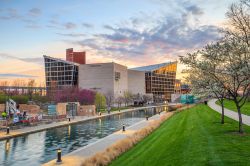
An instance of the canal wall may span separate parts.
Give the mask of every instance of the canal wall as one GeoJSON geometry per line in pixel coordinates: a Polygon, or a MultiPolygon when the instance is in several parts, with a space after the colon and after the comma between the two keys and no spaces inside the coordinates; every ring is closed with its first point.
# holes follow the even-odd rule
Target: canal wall
{"type": "MultiPolygon", "coordinates": [[[[178,106],[172,106],[174,111],[170,112],[163,112],[159,114],[153,116],[147,120],[146,119],[134,124],[134,125],[127,127],[125,133],[121,130],[114,133],[95,142],[83,147],[76,150],[62,157],[63,162],[59,165],[66,166],[72,166],[103,165],[107,165],[114,159],[131,148],[154,130],[159,127],[162,122],[169,118],[177,112],[190,108],[194,106],[194,105],[182,105],[182,107],[178,106]]],[[[52,166],[57,165],[56,160],[53,160],[43,165],[46,166],[52,166]]]]}
{"type": "Polygon", "coordinates": [[[121,114],[127,112],[135,111],[138,110],[155,108],[164,107],[164,106],[167,107],[167,105],[161,105],[157,106],[152,106],[133,108],[129,109],[120,111],[111,112],[110,114],[106,113],[104,113],[100,116],[82,117],[76,117],[70,121],[54,122],[54,123],[38,125],[38,126],[27,127],[20,129],[14,130],[10,130],[10,133],[8,134],[7,135],[5,131],[1,131],[0,134],[0,140],[10,139],[11,138],[29,134],[33,133],[50,129],[55,128],[66,126],[73,124],[82,123],[91,120],[107,117],[108,116],[121,114]]]}

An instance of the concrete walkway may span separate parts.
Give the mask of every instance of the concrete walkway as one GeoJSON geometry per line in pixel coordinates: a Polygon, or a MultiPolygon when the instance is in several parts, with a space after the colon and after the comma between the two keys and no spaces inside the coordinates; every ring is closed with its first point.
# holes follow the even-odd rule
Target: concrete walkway
{"type": "Polygon", "coordinates": [[[68,120],[60,122],[55,122],[48,124],[44,124],[36,126],[29,127],[25,127],[21,129],[14,130],[10,130],[10,134],[6,134],[6,131],[0,131],[0,140],[2,140],[20,136],[41,131],[48,130],[48,129],[60,127],[69,125],[70,124],[81,123],[85,121],[96,119],[101,118],[99,117],[104,117],[112,115],[119,114],[126,112],[129,112],[142,109],[148,109],[158,107],[162,107],[160,106],[149,106],[145,107],[142,107],[134,108],[118,111],[111,112],[110,114],[106,113],[101,113],[103,114],[101,116],[97,116],[99,115],[88,117],[84,116],[80,117],[81,116],[76,117],[69,122],[68,121],[68,120]]]}
{"type": "MultiPolygon", "coordinates": [[[[225,113],[224,111],[225,116],[226,116],[237,121],[239,121],[238,117],[238,113],[230,110],[226,108],[224,109],[225,113]]],[[[213,99],[209,101],[208,104],[209,107],[221,114],[221,106],[216,104],[217,99],[213,99]]],[[[250,126],[250,116],[249,116],[242,114],[242,120],[244,124],[250,126]]]]}
{"type": "Polygon", "coordinates": [[[66,155],[71,156],[89,157],[99,152],[103,151],[110,146],[115,142],[118,142],[116,141],[121,140],[134,133],[134,132],[146,127],[147,126],[148,126],[151,121],[156,119],[160,119],[160,116],[165,114],[165,112],[164,112],[160,114],[162,115],[155,115],[147,120],[149,121],[143,120],[131,126],[127,127],[125,132],[122,132],[121,130],[114,133],[95,142],[77,150],[66,155]]]}
{"type": "MultiPolygon", "coordinates": [[[[147,120],[143,120],[129,127],[127,127],[125,132],[122,132],[121,130],[114,133],[97,141],[93,143],[83,147],[68,154],[62,157],[64,162],[63,161],[62,165],[68,165],[68,164],[76,166],[81,164],[81,162],[80,161],[85,158],[89,157],[96,154],[97,152],[101,152],[105,150],[105,149],[109,147],[116,142],[125,138],[131,135],[135,132],[146,127],[150,125],[150,121],[151,122],[154,120],[159,120],[161,117],[162,116],[166,114],[169,114],[169,116],[173,115],[173,112],[162,112],[160,115],[158,114],[151,117],[150,117],[148,121],[147,120]],[[73,159],[74,161],[75,162],[71,163],[73,159]]],[[[55,162],[57,161],[53,160],[45,164],[43,165],[45,166],[51,166],[56,165],[55,162]]]]}

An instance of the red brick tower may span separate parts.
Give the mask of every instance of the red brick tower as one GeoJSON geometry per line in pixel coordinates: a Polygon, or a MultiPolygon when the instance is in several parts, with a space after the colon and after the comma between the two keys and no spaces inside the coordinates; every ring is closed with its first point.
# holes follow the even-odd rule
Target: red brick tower
{"type": "Polygon", "coordinates": [[[86,52],[75,52],[74,53],[73,48],[68,48],[70,49],[66,49],[66,61],[68,61],[80,64],[86,64],[86,52]]]}

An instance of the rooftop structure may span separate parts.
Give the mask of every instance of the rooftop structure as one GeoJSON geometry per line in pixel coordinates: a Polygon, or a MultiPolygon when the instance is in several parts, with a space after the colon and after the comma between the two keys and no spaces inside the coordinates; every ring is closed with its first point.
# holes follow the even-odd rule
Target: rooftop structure
{"type": "Polygon", "coordinates": [[[66,49],[66,61],[72,62],[80,64],[86,64],[86,52],[75,52],[74,53],[73,48],[68,48],[70,49],[66,49]]]}

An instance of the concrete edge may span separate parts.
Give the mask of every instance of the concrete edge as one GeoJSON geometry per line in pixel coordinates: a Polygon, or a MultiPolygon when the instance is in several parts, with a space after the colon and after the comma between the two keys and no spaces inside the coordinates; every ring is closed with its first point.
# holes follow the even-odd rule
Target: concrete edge
{"type": "Polygon", "coordinates": [[[118,115],[123,113],[130,112],[142,109],[155,108],[165,106],[169,106],[167,105],[162,105],[160,106],[156,106],[142,107],[134,108],[130,109],[122,110],[119,112],[117,111],[109,114],[98,116],[92,117],[88,119],[85,119],[77,121],[73,121],[66,124],[59,124],[55,126],[45,127],[41,129],[36,129],[38,130],[24,132],[18,133],[14,135],[7,135],[3,137],[0,137],[0,141],[13,138],[34,133],[42,131],[45,131],[50,129],[62,127],[74,124],[83,123],[88,121],[97,119],[107,117],[113,115],[118,115]]]}

